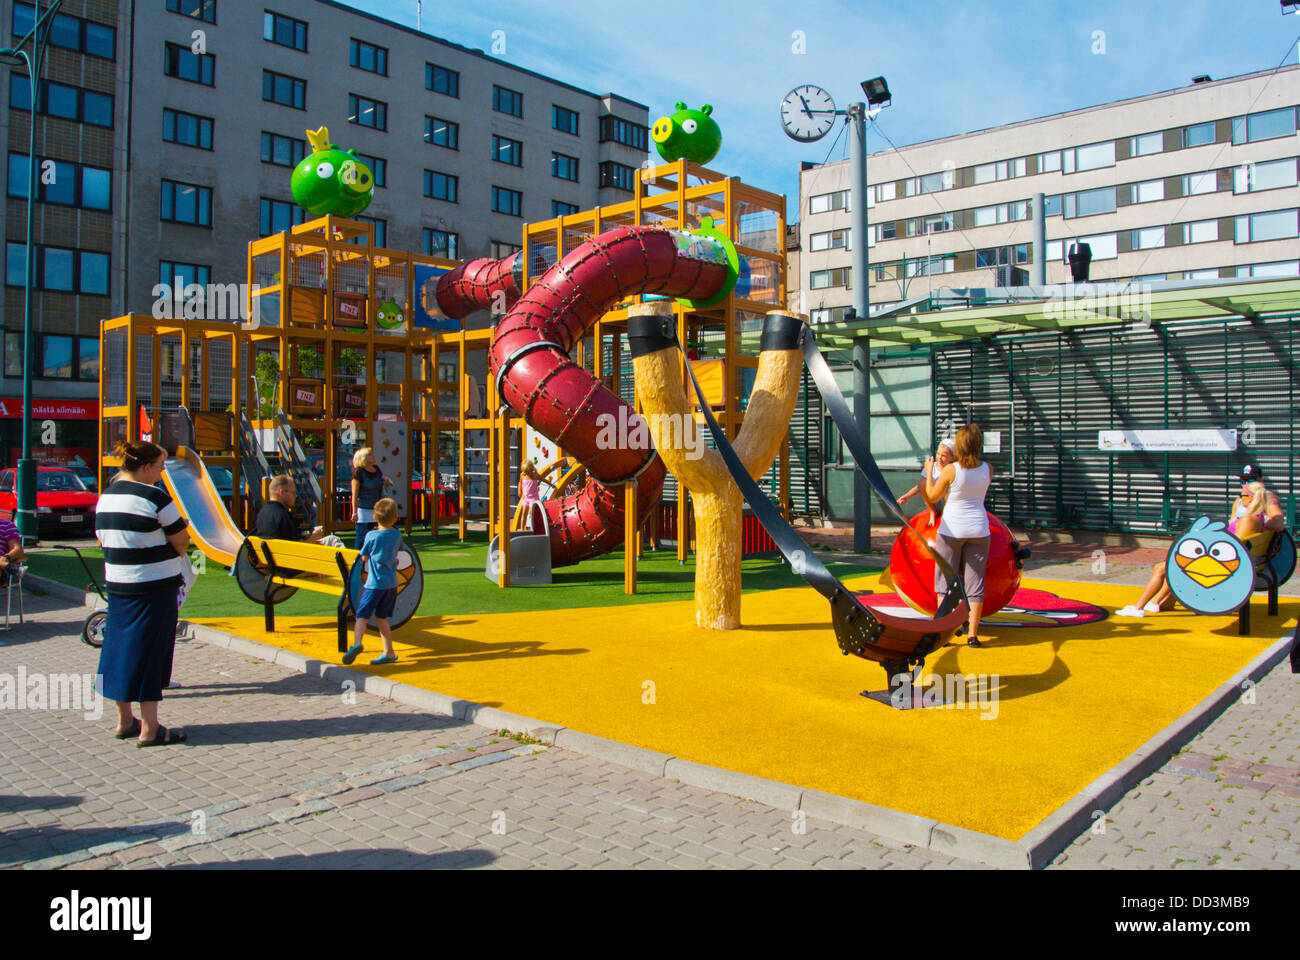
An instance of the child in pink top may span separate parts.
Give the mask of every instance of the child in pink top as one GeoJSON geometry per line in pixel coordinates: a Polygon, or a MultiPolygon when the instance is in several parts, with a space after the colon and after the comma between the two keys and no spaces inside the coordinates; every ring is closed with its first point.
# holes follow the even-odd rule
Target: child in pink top
{"type": "Polygon", "coordinates": [[[519,485],[519,494],[529,529],[536,533],[540,532],[540,523],[534,520],[534,509],[541,511],[540,498],[540,474],[533,462],[530,460],[525,462],[521,470],[519,485]]]}

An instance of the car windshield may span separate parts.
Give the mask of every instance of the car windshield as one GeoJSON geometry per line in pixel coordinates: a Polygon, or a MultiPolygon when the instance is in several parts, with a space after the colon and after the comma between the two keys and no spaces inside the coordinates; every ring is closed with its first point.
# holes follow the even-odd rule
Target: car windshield
{"type": "Polygon", "coordinates": [[[85,491],[86,488],[79,478],[71,470],[60,470],[56,471],[37,471],[37,492],[58,492],[85,491]]]}

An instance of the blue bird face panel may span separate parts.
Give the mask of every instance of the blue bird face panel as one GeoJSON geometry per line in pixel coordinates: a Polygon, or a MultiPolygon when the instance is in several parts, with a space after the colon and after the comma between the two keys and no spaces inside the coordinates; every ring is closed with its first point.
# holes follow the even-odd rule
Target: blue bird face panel
{"type": "Polygon", "coordinates": [[[1168,582],[1175,598],[1185,606],[1201,614],[1216,615],[1235,611],[1249,599],[1254,583],[1254,570],[1247,546],[1226,531],[1223,523],[1200,517],[1170,548],[1166,570],[1168,582]]]}

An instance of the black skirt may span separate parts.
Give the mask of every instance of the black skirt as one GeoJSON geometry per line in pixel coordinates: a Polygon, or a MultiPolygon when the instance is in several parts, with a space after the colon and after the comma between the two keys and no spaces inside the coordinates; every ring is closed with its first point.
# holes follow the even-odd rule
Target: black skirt
{"type": "Polygon", "coordinates": [[[162,700],[162,691],[170,681],[178,616],[177,591],[174,587],[163,587],[156,591],[139,595],[109,594],[107,618],[99,666],[103,697],[119,702],[149,702],[162,700]]]}

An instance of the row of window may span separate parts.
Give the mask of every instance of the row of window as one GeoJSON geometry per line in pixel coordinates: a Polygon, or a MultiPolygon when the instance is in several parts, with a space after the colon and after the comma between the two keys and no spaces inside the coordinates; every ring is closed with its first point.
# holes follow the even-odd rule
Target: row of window
{"type": "MultiPolygon", "coordinates": [[[[1112,166],[1119,160],[1220,142],[1247,143],[1293,135],[1297,129],[1297,107],[1287,107],[1237,117],[1222,122],[1208,121],[1168,130],[957,169],[952,169],[873,185],[869,197],[871,205],[906,197],[1050,172],[1069,174],[1112,166]]],[[[810,197],[810,213],[821,213],[848,208],[847,190],[810,197]]]]}
{"type": "MultiPolygon", "coordinates": [[[[34,287],[39,290],[107,296],[109,292],[109,254],[51,246],[36,245],[34,249],[34,287]]],[[[6,242],[6,286],[24,287],[26,279],[26,245],[21,242],[6,242]]]]}
{"type": "MultiPolygon", "coordinates": [[[[112,188],[112,171],[105,169],[64,161],[38,159],[36,174],[36,197],[38,202],[106,211],[111,210],[112,188]]],[[[26,199],[28,193],[29,175],[28,158],[26,154],[10,153],[8,157],[7,196],[26,199]]]]}
{"type": "MultiPolygon", "coordinates": [[[[115,60],[116,28],[67,14],[59,13],[48,24],[48,44],[72,51],[109,60],[115,60]]],[[[15,2],[12,11],[11,34],[16,37],[24,37],[35,28],[35,8],[31,3],[15,2]]]]}
{"type": "MultiPolygon", "coordinates": [[[[40,97],[36,107],[39,113],[87,124],[109,128],[113,128],[114,100],[113,96],[47,80],[40,85],[40,97]]],[[[31,107],[31,88],[27,75],[11,71],[9,89],[9,108],[27,112],[31,107]]]]}
{"type": "MultiPolygon", "coordinates": [[[[100,373],[100,344],[97,337],[74,337],[69,335],[43,334],[37,339],[36,363],[33,375],[40,379],[98,380],[100,373]]],[[[7,377],[19,378],[23,376],[23,336],[20,332],[4,331],[4,372],[7,377]]]]}

